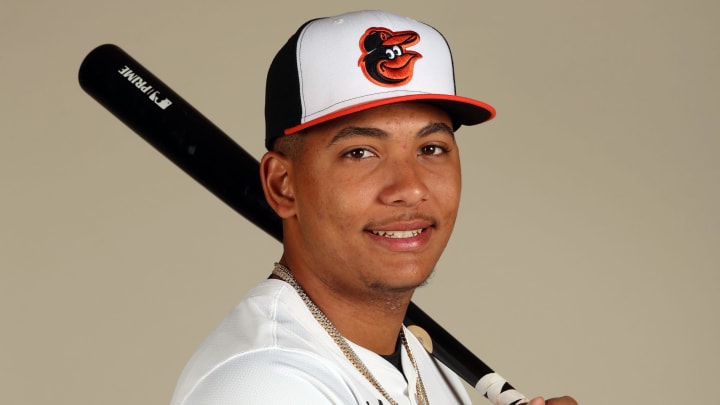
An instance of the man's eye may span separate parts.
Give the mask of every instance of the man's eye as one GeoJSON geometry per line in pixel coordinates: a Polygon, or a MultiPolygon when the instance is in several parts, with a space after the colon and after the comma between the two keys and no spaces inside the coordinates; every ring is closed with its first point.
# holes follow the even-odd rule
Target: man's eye
{"type": "Polygon", "coordinates": [[[429,156],[438,155],[445,153],[447,153],[447,149],[444,148],[438,145],[426,145],[421,148],[420,153],[421,155],[425,155],[429,156]]]}
{"type": "Polygon", "coordinates": [[[362,159],[374,156],[376,155],[367,149],[361,148],[357,148],[359,149],[354,149],[348,152],[347,152],[345,156],[352,159],[362,159]]]}

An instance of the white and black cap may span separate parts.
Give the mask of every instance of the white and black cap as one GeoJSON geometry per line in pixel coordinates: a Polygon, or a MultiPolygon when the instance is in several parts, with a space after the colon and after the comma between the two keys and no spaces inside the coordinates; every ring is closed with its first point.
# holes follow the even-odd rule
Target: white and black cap
{"type": "Polygon", "coordinates": [[[275,56],[267,75],[265,108],[266,130],[265,146],[270,150],[276,139],[332,119],[385,104],[407,101],[422,101],[434,104],[445,110],[451,115],[455,129],[462,125],[475,125],[494,118],[495,109],[484,102],[456,95],[452,56],[445,38],[433,27],[409,18],[381,11],[360,11],[311,20],[302,25],[275,56]]]}

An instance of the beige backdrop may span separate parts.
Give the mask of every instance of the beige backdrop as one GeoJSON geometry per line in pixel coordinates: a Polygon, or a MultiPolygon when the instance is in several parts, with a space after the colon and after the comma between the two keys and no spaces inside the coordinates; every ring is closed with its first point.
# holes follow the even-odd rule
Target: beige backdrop
{"type": "Polygon", "coordinates": [[[326,0],[275,2],[107,1],[85,0],[63,2],[10,0],[0,5],[0,209],[0,404],[160,404],[169,402],[179,372],[196,346],[252,284],[267,276],[281,246],[217,200],[81,91],[75,78],[82,58],[95,46],[108,42],[119,44],[256,156],[262,156],[264,75],[273,54],[299,24],[310,18],[363,8],[383,8],[432,23],[446,35],[454,50],[459,92],[494,104],[499,116],[484,126],[462,129],[459,135],[464,166],[464,191],[458,228],[430,286],[416,293],[415,301],[471,349],[528,395],[573,394],[582,404],[639,403],[668,404],[716,403],[720,356],[720,189],[718,185],[720,141],[720,6],[712,0],[577,1],[369,1],[348,3],[326,0]]]}

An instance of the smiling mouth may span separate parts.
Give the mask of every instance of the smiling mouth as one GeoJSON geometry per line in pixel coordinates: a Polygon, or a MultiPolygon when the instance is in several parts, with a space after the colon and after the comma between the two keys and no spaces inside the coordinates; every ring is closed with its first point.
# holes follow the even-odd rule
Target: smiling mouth
{"type": "Polygon", "coordinates": [[[371,230],[370,232],[375,235],[387,238],[395,239],[410,238],[417,236],[426,230],[424,227],[419,229],[406,231],[383,231],[371,230]]]}

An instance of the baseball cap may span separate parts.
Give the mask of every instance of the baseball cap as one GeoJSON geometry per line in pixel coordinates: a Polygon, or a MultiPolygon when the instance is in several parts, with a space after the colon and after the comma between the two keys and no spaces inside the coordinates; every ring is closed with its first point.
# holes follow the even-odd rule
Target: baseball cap
{"type": "Polygon", "coordinates": [[[310,20],[303,24],[278,52],[272,62],[267,75],[265,108],[266,130],[265,146],[270,151],[275,140],[285,135],[293,134],[320,123],[378,106],[405,101],[421,101],[434,104],[448,112],[456,130],[462,125],[475,125],[493,118],[496,112],[493,107],[481,101],[456,95],[452,56],[447,42],[440,32],[428,25],[413,19],[377,10],[365,10],[310,20]]]}

